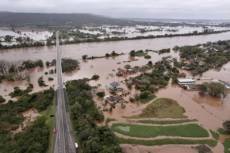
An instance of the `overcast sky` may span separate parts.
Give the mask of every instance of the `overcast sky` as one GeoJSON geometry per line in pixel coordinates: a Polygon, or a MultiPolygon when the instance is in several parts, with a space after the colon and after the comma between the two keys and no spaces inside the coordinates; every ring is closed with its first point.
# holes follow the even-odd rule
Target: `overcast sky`
{"type": "Polygon", "coordinates": [[[65,13],[89,13],[102,15],[114,17],[135,18],[162,18],[197,19],[230,19],[230,0],[0,0],[0,11],[28,12],[42,12],[65,13]]]}

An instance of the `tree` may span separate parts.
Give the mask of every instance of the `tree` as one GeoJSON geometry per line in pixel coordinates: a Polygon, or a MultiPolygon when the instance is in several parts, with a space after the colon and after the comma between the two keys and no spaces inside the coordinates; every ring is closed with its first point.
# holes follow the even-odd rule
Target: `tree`
{"type": "Polygon", "coordinates": [[[151,59],[151,56],[149,55],[145,55],[144,58],[147,59],[151,59]]]}
{"type": "Polygon", "coordinates": [[[225,94],[225,89],[224,85],[220,84],[222,83],[215,82],[211,82],[213,83],[209,83],[208,86],[208,91],[209,95],[216,97],[218,97],[225,94]]]}
{"type": "Polygon", "coordinates": [[[105,92],[97,92],[96,95],[101,98],[103,98],[105,96],[105,92]]]}
{"type": "Polygon", "coordinates": [[[4,103],[6,101],[0,94],[0,103],[4,103]]]}
{"type": "Polygon", "coordinates": [[[208,90],[207,84],[205,83],[203,84],[202,84],[198,86],[199,90],[199,93],[202,95],[204,95],[208,90]]]}
{"type": "Polygon", "coordinates": [[[11,42],[13,38],[12,36],[8,35],[6,35],[4,39],[5,39],[6,42],[11,42]]]}
{"type": "Polygon", "coordinates": [[[113,56],[117,56],[118,54],[114,51],[112,51],[111,55],[113,56]]]}
{"type": "Polygon", "coordinates": [[[63,72],[71,72],[77,69],[78,67],[79,69],[79,64],[78,60],[71,59],[65,58],[66,59],[62,59],[62,64],[61,62],[63,72]]]}
{"type": "Polygon", "coordinates": [[[223,126],[224,130],[228,133],[230,133],[230,121],[225,121],[223,124],[223,126]]]}
{"type": "Polygon", "coordinates": [[[94,74],[96,75],[93,75],[91,79],[94,80],[98,80],[100,77],[101,76],[94,74]]]}
{"type": "Polygon", "coordinates": [[[109,58],[107,57],[110,57],[110,55],[111,54],[107,53],[106,52],[105,57],[109,58]]]}
{"type": "Polygon", "coordinates": [[[84,60],[86,60],[88,57],[88,55],[83,55],[82,58],[84,60]]]}
{"type": "Polygon", "coordinates": [[[151,92],[147,91],[143,91],[144,92],[141,92],[139,97],[141,98],[139,99],[148,99],[151,94],[151,92]]]}
{"type": "Polygon", "coordinates": [[[134,50],[133,50],[129,53],[131,57],[134,57],[136,53],[135,52],[134,50]]]}
{"type": "Polygon", "coordinates": [[[40,87],[46,87],[48,85],[45,84],[45,80],[44,82],[42,75],[38,80],[38,83],[40,87]]]}

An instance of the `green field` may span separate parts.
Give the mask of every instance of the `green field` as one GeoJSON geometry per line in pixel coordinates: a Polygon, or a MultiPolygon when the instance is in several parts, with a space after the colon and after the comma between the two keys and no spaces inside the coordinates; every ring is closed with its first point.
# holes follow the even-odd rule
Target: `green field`
{"type": "MultiPolygon", "coordinates": [[[[214,147],[217,143],[217,141],[212,139],[198,140],[193,140],[177,139],[168,139],[152,140],[143,140],[127,139],[119,138],[120,145],[121,144],[137,144],[149,146],[159,145],[176,144],[206,144],[210,146],[210,147],[214,147]]],[[[227,151],[226,153],[228,153],[227,151]]]]}
{"type": "Polygon", "coordinates": [[[185,117],[184,114],[185,111],[184,108],[179,105],[175,100],[164,98],[160,98],[155,100],[145,108],[141,114],[136,116],[132,116],[135,118],[169,118],[183,118],[185,117]]]}
{"type": "Polygon", "coordinates": [[[147,138],[159,136],[172,136],[191,137],[208,137],[209,135],[207,131],[198,125],[196,124],[177,125],[175,126],[157,126],[143,125],[125,124],[113,124],[112,126],[112,130],[119,133],[129,136],[136,137],[147,138]]]}
{"type": "Polygon", "coordinates": [[[230,139],[226,139],[224,143],[224,153],[230,153],[230,139]]]}

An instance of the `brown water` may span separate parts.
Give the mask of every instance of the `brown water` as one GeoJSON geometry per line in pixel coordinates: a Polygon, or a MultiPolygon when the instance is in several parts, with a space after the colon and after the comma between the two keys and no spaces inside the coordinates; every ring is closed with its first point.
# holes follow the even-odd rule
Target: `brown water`
{"type": "MultiPolygon", "coordinates": [[[[89,43],[78,44],[62,46],[63,56],[66,57],[70,57],[76,59],[80,59],[84,54],[101,56],[108,52],[114,51],[127,53],[133,49],[154,49],[171,48],[177,45],[194,45],[200,43],[204,43],[208,41],[214,41],[230,39],[230,32],[220,34],[200,36],[151,39],[141,40],[125,41],[111,42],[89,43]]],[[[160,90],[157,94],[157,96],[171,98],[176,100],[185,108],[187,116],[192,119],[197,119],[201,125],[208,129],[216,130],[218,128],[222,126],[222,122],[230,118],[230,97],[229,93],[224,99],[219,99],[208,97],[200,97],[197,92],[192,92],[186,91],[177,86],[168,86],[167,88],[160,90]]],[[[74,73],[64,75],[64,80],[80,79],[85,77],[89,78],[96,73],[100,76],[100,80],[89,82],[93,85],[101,84],[101,88],[105,88],[105,86],[113,81],[121,81],[125,79],[115,76],[117,68],[122,68],[127,64],[134,66],[141,66],[145,64],[149,61],[140,56],[137,61],[129,62],[123,62],[130,60],[128,55],[124,55],[115,58],[90,60],[86,62],[81,62],[80,66],[80,70],[73,72],[74,73]]],[[[0,60],[13,61],[17,61],[31,59],[42,59],[45,61],[56,58],[56,52],[55,47],[43,47],[39,48],[29,48],[6,50],[0,50],[0,60]]],[[[105,116],[118,119],[124,116],[138,114],[143,110],[144,105],[141,106],[136,104],[128,104],[124,110],[119,105],[112,113],[105,113],[105,116]]],[[[203,74],[203,77],[206,77],[214,79],[219,79],[230,82],[230,62],[221,68],[219,71],[211,70],[203,74]]],[[[34,92],[46,89],[39,87],[37,81],[39,77],[43,75],[46,82],[49,86],[54,86],[56,81],[48,82],[48,76],[56,77],[52,75],[45,76],[43,72],[48,71],[45,67],[44,69],[35,69],[30,72],[30,83],[34,83],[34,92]]],[[[18,86],[25,89],[28,84],[26,81],[8,82],[5,81],[0,84],[0,94],[7,98],[8,101],[11,98],[7,95],[13,90],[13,87],[18,86]]],[[[162,57],[170,55],[177,58],[179,56],[175,53],[159,55],[153,52],[149,53],[152,57],[150,60],[154,63],[162,58],[162,57]]],[[[171,152],[175,150],[178,152],[194,152],[188,148],[184,148],[180,151],[181,147],[171,147],[171,152]]],[[[219,145],[213,150],[217,153],[223,152],[223,145],[219,145]]],[[[167,150],[162,152],[167,152],[167,150]]]]}
{"type": "Polygon", "coordinates": [[[190,146],[185,145],[181,146],[183,145],[168,145],[162,146],[150,147],[139,145],[130,145],[126,144],[121,146],[122,147],[122,151],[125,153],[198,153],[198,151],[190,146]]]}
{"type": "MultiPolygon", "coordinates": [[[[146,49],[154,49],[171,48],[176,45],[180,46],[185,45],[194,45],[200,43],[205,43],[209,41],[227,40],[230,39],[230,31],[225,33],[216,34],[208,35],[192,36],[182,37],[162,38],[152,39],[132,40],[122,41],[104,42],[88,43],[74,44],[70,45],[66,45],[62,47],[63,55],[65,57],[69,57],[79,59],[85,54],[94,56],[99,55],[103,55],[108,52],[110,52],[114,50],[118,52],[123,52],[127,53],[131,50],[146,49]]],[[[3,59],[9,61],[21,60],[30,59],[37,59],[50,60],[56,57],[56,47],[37,47],[35,48],[23,48],[19,49],[1,50],[0,59],[1,60],[3,59]]]]}

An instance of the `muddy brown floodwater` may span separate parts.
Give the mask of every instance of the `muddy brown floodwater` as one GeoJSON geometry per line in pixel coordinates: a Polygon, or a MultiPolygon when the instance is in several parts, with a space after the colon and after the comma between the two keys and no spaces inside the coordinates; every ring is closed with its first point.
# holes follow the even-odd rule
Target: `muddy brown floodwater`
{"type": "MultiPolygon", "coordinates": [[[[191,36],[180,37],[164,38],[149,39],[135,40],[119,41],[105,42],[85,43],[68,45],[62,46],[63,56],[68,57],[79,59],[85,54],[93,56],[99,56],[103,55],[108,52],[114,51],[127,53],[132,50],[145,49],[155,49],[172,48],[176,46],[176,45],[180,46],[187,45],[193,45],[201,43],[205,43],[211,41],[226,40],[230,39],[230,32],[225,32],[227,33],[213,34],[209,35],[191,36]]],[[[0,50],[0,60],[14,61],[17,60],[37,59],[50,60],[56,57],[56,47],[34,47],[32,48],[27,48],[4,50],[0,50]]]]}
{"type": "Polygon", "coordinates": [[[125,153],[198,153],[196,149],[195,149],[190,146],[182,145],[184,146],[178,145],[169,145],[152,147],[137,145],[128,145],[126,144],[121,146],[122,147],[122,151],[125,153]]]}
{"type": "MultiPolygon", "coordinates": [[[[114,81],[121,81],[125,79],[115,76],[117,68],[122,68],[127,64],[134,66],[141,66],[147,64],[148,60],[154,63],[164,57],[169,55],[178,58],[178,54],[173,52],[166,54],[159,55],[152,52],[148,53],[153,57],[151,59],[147,60],[140,56],[137,61],[129,62],[129,56],[127,55],[130,50],[147,49],[155,49],[171,48],[177,45],[179,46],[186,45],[194,45],[200,43],[204,43],[211,41],[225,40],[230,39],[230,32],[226,33],[199,36],[179,37],[168,38],[150,39],[126,41],[91,43],[87,43],[68,45],[62,46],[62,51],[63,57],[69,57],[75,59],[81,59],[82,55],[86,54],[90,56],[101,56],[114,50],[117,52],[123,52],[127,54],[125,55],[114,58],[106,58],[91,60],[84,62],[81,61],[80,66],[80,70],[64,75],[64,80],[66,81],[75,79],[88,78],[97,73],[101,78],[97,81],[90,81],[91,86],[101,84],[100,88],[104,89],[106,85],[114,81]]],[[[195,119],[205,128],[215,130],[222,127],[222,122],[230,118],[230,96],[229,92],[224,99],[217,99],[209,97],[200,97],[198,93],[194,91],[186,91],[177,86],[168,85],[168,87],[160,90],[156,95],[160,97],[168,97],[177,100],[179,104],[185,108],[188,118],[195,119]]],[[[56,58],[56,47],[41,47],[39,48],[26,48],[6,50],[0,50],[0,60],[11,61],[15,62],[25,60],[41,59],[44,61],[50,61],[56,58]]],[[[166,153],[170,152],[185,153],[195,153],[196,151],[189,146],[174,145],[154,147],[148,147],[136,145],[135,146],[129,145],[122,145],[123,150],[125,150],[129,153],[150,152],[166,153]]],[[[48,77],[52,77],[55,79],[56,75],[45,75],[44,73],[50,69],[45,68],[43,69],[35,69],[30,71],[30,81],[34,86],[33,92],[39,91],[55,85],[55,80],[48,82],[48,77]],[[37,81],[40,76],[43,76],[45,81],[49,86],[45,88],[39,87],[37,81]]],[[[119,106],[111,113],[105,113],[106,117],[114,118],[118,120],[125,116],[137,114],[141,112],[146,105],[138,105],[129,103],[124,110],[119,106]]],[[[230,83],[230,62],[222,67],[219,71],[211,70],[203,74],[202,78],[219,79],[230,83]]],[[[7,95],[14,89],[12,88],[18,86],[24,90],[30,82],[24,81],[10,82],[4,81],[0,84],[0,95],[2,95],[8,100],[11,98],[7,95]]],[[[223,145],[219,144],[214,149],[214,153],[223,153],[223,145]]]]}

